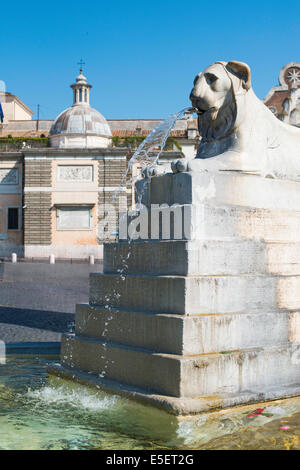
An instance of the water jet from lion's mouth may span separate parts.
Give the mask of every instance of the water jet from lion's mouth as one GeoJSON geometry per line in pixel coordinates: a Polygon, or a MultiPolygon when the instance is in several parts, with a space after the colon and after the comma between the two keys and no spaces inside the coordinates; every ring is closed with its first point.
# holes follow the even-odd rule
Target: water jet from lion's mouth
{"type": "Polygon", "coordinates": [[[185,112],[192,113],[197,113],[197,108],[195,107],[189,107],[191,108],[186,108],[185,112]]]}
{"type": "Polygon", "coordinates": [[[176,121],[186,114],[198,113],[197,108],[189,106],[178,112],[169,116],[163,121],[158,124],[142,142],[134,153],[130,160],[126,171],[122,178],[120,185],[114,193],[112,197],[112,202],[114,202],[120,191],[123,190],[124,186],[133,186],[137,180],[143,177],[143,170],[147,167],[154,167],[158,161],[159,157],[165,146],[168,138],[172,130],[176,123],[176,121]],[[132,171],[134,163],[138,170],[136,175],[131,177],[128,180],[128,176],[132,171]]]}
{"type": "Polygon", "coordinates": [[[194,112],[199,116],[201,116],[208,112],[215,113],[217,112],[217,108],[215,107],[213,107],[206,109],[205,110],[198,107],[196,108],[192,108],[196,110],[192,112],[194,112]]]}

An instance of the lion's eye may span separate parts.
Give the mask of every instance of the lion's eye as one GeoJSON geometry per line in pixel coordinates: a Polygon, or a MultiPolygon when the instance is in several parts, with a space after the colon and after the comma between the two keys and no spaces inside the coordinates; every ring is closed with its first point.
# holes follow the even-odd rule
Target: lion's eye
{"type": "Polygon", "coordinates": [[[215,82],[218,78],[218,77],[211,73],[205,73],[205,76],[204,74],[207,83],[209,84],[207,85],[210,85],[215,82]]]}

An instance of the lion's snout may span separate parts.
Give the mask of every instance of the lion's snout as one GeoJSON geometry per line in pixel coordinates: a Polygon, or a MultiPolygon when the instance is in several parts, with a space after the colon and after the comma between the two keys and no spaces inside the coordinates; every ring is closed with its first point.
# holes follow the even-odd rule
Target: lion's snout
{"type": "Polygon", "coordinates": [[[193,107],[197,107],[198,101],[199,99],[200,98],[196,96],[193,92],[193,91],[190,93],[190,97],[189,98],[192,103],[193,107]]]}
{"type": "Polygon", "coordinates": [[[194,108],[196,108],[200,113],[204,113],[206,111],[211,108],[211,106],[205,96],[197,94],[195,94],[195,87],[191,92],[189,97],[192,104],[194,108]]]}
{"type": "Polygon", "coordinates": [[[192,92],[190,95],[190,101],[191,101],[194,108],[201,114],[207,111],[210,107],[203,98],[195,96],[192,92]]]}

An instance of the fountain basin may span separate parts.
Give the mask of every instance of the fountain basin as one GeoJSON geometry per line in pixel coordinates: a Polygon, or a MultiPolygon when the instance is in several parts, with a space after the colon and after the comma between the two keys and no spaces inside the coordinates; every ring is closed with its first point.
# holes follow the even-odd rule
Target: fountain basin
{"type": "Polygon", "coordinates": [[[57,359],[46,357],[19,357],[8,356],[6,364],[1,365],[3,373],[0,377],[0,449],[37,449],[49,450],[56,449],[104,449],[109,450],[116,449],[131,450],[146,449],[156,452],[165,449],[182,449],[191,451],[195,449],[254,448],[274,449],[297,448],[297,438],[299,427],[300,399],[296,398],[244,406],[213,412],[205,412],[198,416],[175,416],[148,405],[144,405],[115,394],[107,394],[94,387],[86,387],[74,381],[66,380],[56,376],[47,377],[45,368],[57,364],[57,359]],[[248,419],[248,415],[258,407],[263,408],[269,416],[254,416],[248,419]],[[283,431],[279,427],[289,425],[289,431],[283,431]]]}

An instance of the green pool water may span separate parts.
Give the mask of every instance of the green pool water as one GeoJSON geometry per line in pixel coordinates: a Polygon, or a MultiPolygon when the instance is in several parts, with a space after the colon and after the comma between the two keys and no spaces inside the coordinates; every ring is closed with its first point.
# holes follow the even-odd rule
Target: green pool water
{"type": "Polygon", "coordinates": [[[250,405],[188,418],[178,419],[158,410],[140,405],[128,400],[64,381],[60,379],[47,377],[46,365],[57,360],[50,358],[35,358],[15,357],[7,360],[6,364],[0,365],[0,449],[182,449],[300,449],[300,398],[295,398],[262,404],[250,405]],[[253,411],[260,406],[267,415],[252,415],[253,411]]]}

